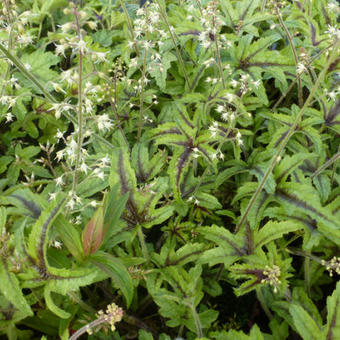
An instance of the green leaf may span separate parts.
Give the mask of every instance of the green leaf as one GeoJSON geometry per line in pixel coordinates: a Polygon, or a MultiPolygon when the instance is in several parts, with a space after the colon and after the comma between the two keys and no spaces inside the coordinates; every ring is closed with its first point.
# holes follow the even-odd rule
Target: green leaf
{"type": "Polygon", "coordinates": [[[137,179],[139,183],[144,183],[149,180],[153,178],[161,169],[164,165],[167,155],[167,153],[159,150],[157,152],[150,160],[149,157],[149,151],[146,143],[136,143],[132,150],[131,156],[132,160],[132,164],[135,170],[137,179]]]}
{"type": "MultiPolygon", "coordinates": [[[[311,216],[319,222],[328,227],[335,230],[340,228],[340,223],[338,219],[334,216],[333,212],[326,207],[322,207],[319,196],[315,189],[310,185],[295,182],[293,183],[288,182],[281,185],[279,190],[277,191],[276,195],[280,200],[281,205],[284,206],[288,213],[291,214],[296,211],[304,212],[307,216],[311,216]]],[[[340,240],[340,236],[336,238],[340,240]]]]}
{"type": "Polygon", "coordinates": [[[110,191],[106,196],[104,202],[104,237],[103,244],[105,244],[117,230],[119,220],[124,210],[129,197],[129,193],[125,193],[121,198],[118,193],[119,187],[118,183],[112,187],[110,191]]]}
{"type": "Polygon", "coordinates": [[[314,320],[306,310],[299,305],[293,304],[289,307],[289,311],[293,319],[294,324],[300,336],[305,340],[318,340],[323,339],[323,337],[320,329],[314,320]]]}
{"type": "Polygon", "coordinates": [[[164,90],[166,86],[166,83],[167,71],[171,66],[171,62],[176,61],[177,59],[175,55],[170,52],[169,52],[162,54],[161,60],[157,61],[158,62],[151,63],[150,68],[151,68],[149,72],[152,77],[156,80],[156,82],[160,89],[164,90]]]}
{"type": "Polygon", "coordinates": [[[259,231],[255,233],[254,238],[255,248],[261,247],[266,244],[276,239],[280,238],[287,233],[296,231],[304,228],[303,224],[293,220],[278,222],[274,221],[270,221],[263,227],[259,231]]]}
{"type": "Polygon", "coordinates": [[[64,216],[59,214],[54,221],[53,225],[55,229],[63,243],[75,259],[82,262],[83,256],[83,252],[81,239],[80,234],[74,226],[70,223],[68,221],[64,216]]]}
{"type": "Polygon", "coordinates": [[[321,175],[316,176],[313,178],[313,182],[317,189],[320,195],[321,201],[323,203],[325,203],[327,201],[329,196],[331,192],[331,182],[329,178],[326,174],[319,174],[321,175]]]}
{"type": "MultiPolygon", "coordinates": [[[[58,77],[58,73],[50,69],[52,65],[53,66],[57,64],[61,59],[52,52],[45,52],[39,49],[29,54],[27,53],[22,56],[21,61],[24,65],[28,65],[30,67],[30,71],[44,84],[48,83],[50,81],[55,81],[58,77]]],[[[34,84],[29,80],[24,77],[20,72],[15,72],[15,77],[27,88],[31,89],[40,94],[41,90],[34,84]]],[[[46,85],[48,90],[49,91],[53,89],[52,85],[46,85]]]]}
{"type": "Polygon", "coordinates": [[[35,156],[41,152],[41,151],[40,147],[32,146],[28,146],[28,147],[18,150],[18,152],[16,152],[16,155],[21,158],[27,159],[27,160],[35,156]]]}
{"type": "Polygon", "coordinates": [[[2,257],[0,260],[0,280],[1,282],[0,287],[0,291],[9,302],[18,310],[22,312],[22,318],[33,315],[33,313],[22,292],[18,280],[14,274],[8,271],[7,263],[2,257]]]}
{"type": "Polygon", "coordinates": [[[67,270],[68,269],[60,269],[49,267],[50,272],[58,278],[54,279],[49,278],[44,288],[44,296],[48,309],[49,309],[58,316],[63,319],[70,318],[71,314],[57,306],[54,301],[51,294],[52,292],[60,294],[66,296],[68,293],[79,289],[80,287],[89,285],[104,278],[100,276],[97,270],[87,268],[67,270]]]}
{"type": "Polygon", "coordinates": [[[90,262],[95,265],[108,275],[110,276],[113,281],[122,292],[126,300],[127,306],[130,306],[133,296],[134,290],[131,277],[124,265],[118,259],[113,256],[109,254],[104,252],[99,251],[89,257],[90,262]]]}
{"type": "Polygon", "coordinates": [[[97,177],[94,177],[90,178],[85,178],[82,182],[78,184],[77,189],[77,194],[83,198],[86,198],[94,196],[93,195],[102,191],[108,187],[107,181],[97,177]]]}
{"type": "Polygon", "coordinates": [[[225,266],[229,266],[239,258],[246,254],[244,247],[244,239],[241,233],[234,235],[228,230],[214,225],[210,227],[200,227],[196,229],[205,238],[217,244],[219,246],[216,248],[210,249],[206,251],[201,256],[199,260],[200,263],[208,263],[212,266],[218,263],[225,263],[225,266]]]}
{"type": "Polygon", "coordinates": [[[338,282],[336,288],[333,293],[332,295],[327,298],[327,309],[328,313],[327,318],[327,322],[323,331],[325,340],[335,340],[340,338],[340,282],[338,282]]]}
{"type": "Polygon", "coordinates": [[[94,214],[94,215],[85,227],[83,231],[82,240],[84,255],[87,256],[96,252],[101,246],[104,234],[104,211],[103,207],[99,207],[94,214]]]}
{"type": "Polygon", "coordinates": [[[109,47],[112,43],[112,39],[115,34],[115,32],[114,31],[110,31],[103,29],[98,31],[93,34],[92,35],[94,42],[97,42],[104,47],[109,47]]]}
{"type": "Polygon", "coordinates": [[[170,180],[176,200],[181,200],[181,191],[180,184],[183,178],[186,171],[189,167],[190,162],[192,153],[192,148],[181,148],[180,150],[175,150],[169,165],[168,171],[170,176],[170,180]]]}
{"type": "Polygon", "coordinates": [[[35,224],[33,225],[32,230],[29,236],[28,244],[27,249],[28,254],[36,261],[39,267],[43,268],[47,268],[46,252],[48,240],[48,235],[49,229],[60,212],[65,202],[65,198],[59,201],[55,200],[50,203],[47,208],[43,210],[35,224]]]}
{"type": "Polygon", "coordinates": [[[222,207],[222,205],[221,205],[216,197],[210,194],[202,192],[203,191],[199,191],[195,194],[195,198],[199,201],[198,205],[204,207],[208,209],[221,209],[222,207]]]}
{"type": "Polygon", "coordinates": [[[122,149],[115,150],[112,156],[111,169],[110,171],[109,182],[111,188],[118,183],[119,187],[120,195],[124,195],[126,193],[134,191],[137,186],[137,182],[136,178],[135,173],[130,164],[128,152],[124,149],[120,148],[122,149]]]}
{"type": "Polygon", "coordinates": [[[292,156],[286,155],[284,157],[275,168],[273,172],[278,183],[279,182],[285,182],[288,176],[294,171],[305,161],[309,159],[317,157],[317,155],[315,154],[301,153],[296,153],[292,156]]]}
{"type": "Polygon", "coordinates": [[[296,303],[305,309],[311,316],[319,326],[320,328],[322,324],[322,319],[318,310],[318,309],[313,302],[308,296],[304,288],[302,287],[294,287],[293,289],[293,293],[292,295],[294,303],[296,303]]]}
{"type": "Polygon", "coordinates": [[[193,262],[201,257],[203,250],[207,247],[203,244],[199,243],[187,243],[182,247],[177,250],[174,255],[170,255],[167,259],[167,263],[171,265],[182,265],[182,266],[190,262],[193,262]]]}
{"type": "Polygon", "coordinates": [[[154,338],[151,333],[148,332],[144,330],[139,330],[138,335],[138,339],[141,340],[153,340],[154,338]]]}

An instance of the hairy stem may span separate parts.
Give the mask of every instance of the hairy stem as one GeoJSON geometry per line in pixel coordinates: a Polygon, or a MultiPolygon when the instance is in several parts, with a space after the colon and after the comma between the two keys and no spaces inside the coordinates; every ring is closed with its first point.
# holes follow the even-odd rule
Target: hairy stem
{"type": "Polygon", "coordinates": [[[75,340],[79,338],[79,337],[87,332],[90,332],[92,328],[93,328],[102,324],[106,322],[104,318],[99,318],[87,324],[75,332],[69,339],[70,340],[75,340]]]}
{"type": "Polygon", "coordinates": [[[182,58],[181,54],[177,46],[177,43],[176,43],[174,34],[167,19],[166,13],[165,12],[161,5],[159,0],[156,0],[156,4],[157,3],[160,10],[160,13],[167,27],[176,52],[179,63],[180,63],[183,74],[189,88],[189,92],[193,91],[192,90],[192,86],[190,84],[188,76],[186,72],[184,62],[182,58]]]}
{"type": "Polygon", "coordinates": [[[138,128],[137,137],[137,142],[139,142],[140,141],[143,124],[143,115],[144,107],[143,109],[144,101],[144,87],[146,75],[147,55],[147,49],[145,49],[144,54],[143,66],[142,73],[140,88],[140,94],[139,96],[140,100],[138,128]]]}
{"type": "Polygon", "coordinates": [[[340,158],[340,152],[339,150],[333,157],[327,161],[319,168],[312,174],[311,178],[313,178],[317,176],[321,173],[327,168],[334,163],[340,158]]]}
{"type": "Polygon", "coordinates": [[[310,288],[311,286],[310,269],[310,257],[305,257],[304,262],[304,274],[305,288],[309,297],[311,297],[311,292],[310,288]]]}
{"type": "Polygon", "coordinates": [[[136,54],[139,58],[139,52],[136,40],[134,35],[133,26],[127,10],[125,4],[125,2],[121,0],[120,3],[124,12],[124,14],[127,20],[128,27],[131,37],[131,38],[133,42],[136,54]]]}
{"type": "Polygon", "coordinates": [[[259,287],[256,291],[257,298],[261,305],[261,306],[269,320],[270,320],[274,317],[273,316],[271,312],[267,306],[265,302],[265,300],[261,290],[261,287],[259,287]]]}
{"type": "Polygon", "coordinates": [[[137,232],[141,248],[142,252],[144,257],[148,264],[150,262],[150,258],[147,247],[145,241],[144,235],[142,229],[142,228],[139,224],[137,227],[137,232]]]}
{"type": "MultiPolygon", "coordinates": [[[[81,159],[82,146],[83,140],[83,124],[82,93],[82,82],[83,60],[83,54],[79,47],[79,51],[78,84],[78,98],[77,123],[78,127],[77,144],[77,152],[74,172],[73,174],[72,191],[75,194],[78,178],[78,170],[81,159]]],[[[74,9],[74,13],[76,24],[78,37],[79,41],[82,41],[82,38],[80,30],[79,17],[78,11],[76,7],[74,9]]]]}
{"type": "MultiPolygon", "coordinates": [[[[280,23],[286,34],[293,53],[296,66],[297,66],[299,62],[298,58],[294,44],[293,39],[288,29],[283,20],[280,12],[277,6],[274,6],[280,23]]],[[[301,81],[301,77],[299,77],[297,78],[298,82],[298,93],[299,107],[301,108],[303,105],[303,97],[301,81]]]]}

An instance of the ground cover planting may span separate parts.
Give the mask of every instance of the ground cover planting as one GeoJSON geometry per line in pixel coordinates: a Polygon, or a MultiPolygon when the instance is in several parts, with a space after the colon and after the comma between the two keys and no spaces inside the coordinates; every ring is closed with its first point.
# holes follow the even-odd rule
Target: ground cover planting
{"type": "Polygon", "coordinates": [[[114,0],[2,0],[0,11],[0,339],[40,339],[191,340],[198,339],[233,340],[340,340],[340,84],[340,7],[335,0],[209,0],[130,1],[114,0]]]}

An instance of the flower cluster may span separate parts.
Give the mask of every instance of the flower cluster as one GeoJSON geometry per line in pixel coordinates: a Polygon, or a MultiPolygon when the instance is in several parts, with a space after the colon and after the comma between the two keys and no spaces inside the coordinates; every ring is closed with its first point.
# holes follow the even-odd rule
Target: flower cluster
{"type": "Polygon", "coordinates": [[[99,319],[101,319],[107,323],[111,326],[111,330],[113,331],[117,328],[115,328],[115,324],[121,321],[123,317],[123,309],[119,307],[114,303],[108,305],[105,314],[101,309],[98,313],[99,319]]]}
{"type": "Polygon", "coordinates": [[[278,291],[278,287],[281,283],[280,279],[281,273],[280,267],[273,265],[272,269],[268,266],[267,265],[263,271],[263,275],[264,277],[261,281],[262,284],[268,284],[273,287],[274,293],[277,293],[278,291]]]}
{"type": "Polygon", "coordinates": [[[324,267],[325,266],[327,271],[329,271],[329,275],[332,277],[334,273],[340,275],[340,257],[335,257],[335,256],[329,261],[322,260],[321,263],[324,267]]]}

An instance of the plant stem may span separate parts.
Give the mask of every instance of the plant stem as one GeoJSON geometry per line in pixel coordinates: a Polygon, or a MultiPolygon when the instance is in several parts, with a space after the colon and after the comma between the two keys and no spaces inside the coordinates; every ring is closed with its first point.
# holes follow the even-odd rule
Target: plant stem
{"type": "Polygon", "coordinates": [[[129,152],[131,151],[130,148],[129,144],[123,129],[121,125],[121,124],[118,113],[116,105],[116,102],[112,102],[114,101],[109,97],[108,98],[109,101],[117,122],[118,127],[126,144],[129,151],[129,152]]]}
{"type": "Polygon", "coordinates": [[[144,93],[144,89],[146,70],[146,66],[147,58],[146,60],[147,54],[147,50],[145,47],[144,54],[143,67],[141,80],[140,89],[140,94],[139,96],[140,100],[138,128],[137,137],[137,142],[141,141],[140,140],[143,124],[143,117],[144,93]]]}
{"type": "Polygon", "coordinates": [[[136,40],[134,34],[132,23],[125,5],[124,1],[120,0],[120,3],[121,5],[127,20],[128,27],[134,46],[137,57],[139,57],[139,52],[136,40]]]}
{"type": "Polygon", "coordinates": [[[137,232],[141,248],[143,255],[148,265],[150,262],[150,258],[147,247],[146,246],[144,235],[142,229],[143,228],[139,225],[137,225],[137,232]]]}
{"type": "MultiPolygon", "coordinates": [[[[81,158],[83,138],[83,121],[82,98],[82,82],[83,60],[83,54],[79,47],[79,53],[78,60],[79,64],[78,71],[78,105],[77,116],[78,120],[77,125],[78,125],[77,146],[77,152],[74,173],[73,172],[72,192],[75,194],[78,178],[78,170],[81,158]]],[[[81,36],[79,20],[78,14],[77,7],[74,8],[74,13],[76,24],[78,37],[79,41],[82,41],[82,36],[81,36]]]]}
{"type": "Polygon", "coordinates": [[[273,316],[271,312],[267,306],[265,302],[264,295],[263,297],[262,291],[260,286],[256,291],[257,298],[261,305],[261,306],[269,320],[270,320],[274,317],[273,316]]]}
{"type": "Polygon", "coordinates": [[[309,297],[311,297],[310,284],[310,257],[306,256],[304,260],[304,268],[305,288],[309,297]]]}
{"type": "Polygon", "coordinates": [[[193,91],[192,90],[192,88],[190,84],[188,76],[186,72],[184,62],[182,58],[181,54],[177,46],[174,35],[171,28],[166,16],[166,14],[161,5],[159,1],[160,0],[156,0],[156,4],[157,3],[160,10],[161,15],[167,27],[170,34],[171,39],[175,48],[178,60],[181,66],[183,74],[189,88],[189,92],[193,91]]]}
{"type": "MultiPolygon", "coordinates": [[[[290,85],[287,90],[283,93],[279,99],[275,104],[271,110],[273,112],[287,95],[291,90],[294,86],[298,80],[302,75],[302,73],[299,73],[294,80],[290,85]]],[[[306,65],[306,67],[310,66],[314,61],[320,57],[322,53],[323,53],[332,47],[334,45],[330,45],[321,51],[310,60],[306,65]]]]}
{"type": "Polygon", "coordinates": [[[333,156],[333,157],[327,161],[318,169],[313,173],[311,177],[312,179],[317,176],[322,172],[328,167],[332,164],[336,162],[340,157],[340,151],[333,156]]]}
{"type": "MultiPolygon", "coordinates": [[[[299,62],[295,47],[293,41],[293,39],[290,33],[283,20],[280,12],[277,6],[275,5],[274,5],[279,21],[286,34],[293,53],[296,66],[297,66],[299,62]]],[[[298,77],[298,93],[299,107],[301,108],[303,105],[303,97],[301,81],[301,77],[298,77]]]]}
{"type": "Polygon", "coordinates": [[[71,291],[71,292],[68,293],[69,297],[75,301],[82,309],[90,313],[96,313],[96,310],[91,307],[91,306],[86,303],[80,298],[78,296],[76,293],[71,291]]]}
{"type": "Polygon", "coordinates": [[[106,323],[105,319],[103,318],[99,318],[87,324],[75,332],[69,339],[70,340],[74,340],[78,339],[81,335],[89,331],[93,328],[101,324],[106,323]]]}
{"type": "Polygon", "coordinates": [[[216,0],[214,3],[214,12],[212,18],[212,22],[213,26],[216,31],[215,38],[214,36],[216,52],[217,62],[219,68],[220,76],[222,83],[223,89],[225,89],[226,88],[224,79],[223,75],[223,71],[220,53],[219,47],[217,30],[216,15],[216,0]]]}
{"type": "Polygon", "coordinates": [[[244,213],[236,227],[235,232],[236,233],[239,231],[245,221],[250,210],[254,204],[258,196],[262,190],[269,176],[277,163],[279,162],[281,154],[292,136],[295,132],[295,130],[300,122],[305,112],[312,100],[320,84],[333,61],[337,56],[337,50],[340,44],[339,39],[335,44],[332,55],[329,58],[325,66],[319,75],[317,80],[314,85],[310,93],[303,106],[297,115],[294,122],[291,126],[286,135],[281,142],[278,149],[276,153],[273,157],[264,175],[255,192],[249,202],[244,213]]]}
{"type": "Polygon", "coordinates": [[[198,314],[195,307],[194,307],[193,303],[191,304],[190,305],[190,309],[195,323],[196,329],[197,334],[198,338],[203,338],[203,332],[201,322],[198,314]]]}
{"type": "Polygon", "coordinates": [[[49,93],[39,81],[31,72],[27,71],[26,67],[22,64],[18,57],[11,53],[1,44],[0,45],[0,50],[18,69],[22,74],[36,85],[42,92],[46,97],[48,99],[53,103],[57,102],[55,98],[49,93]]]}

